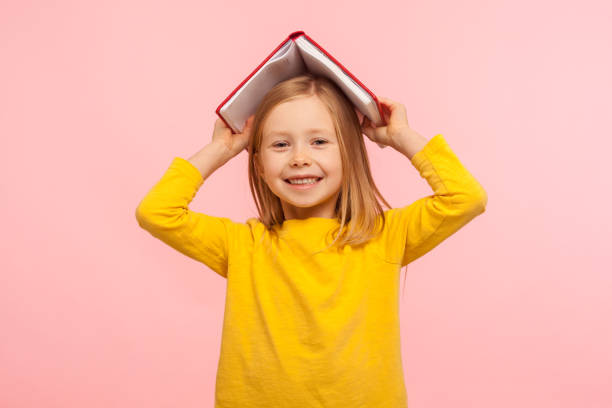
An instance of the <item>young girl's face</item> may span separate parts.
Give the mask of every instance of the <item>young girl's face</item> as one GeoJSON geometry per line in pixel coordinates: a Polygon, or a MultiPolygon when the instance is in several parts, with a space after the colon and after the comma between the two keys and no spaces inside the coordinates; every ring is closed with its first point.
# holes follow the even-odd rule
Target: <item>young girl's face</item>
{"type": "Polygon", "coordinates": [[[303,219],[312,217],[335,218],[334,210],[342,182],[342,170],[339,146],[332,119],[324,104],[315,96],[309,96],[280,104],[271,111],[264,124],[259,156],[255,158],[260,174],[272,192],[280,198],[285,219],[303,219]],[[318,179],[314,184],[291,185],[287,179],[305,175],[318,179]],[[262,164],[257,163],[258,157],[262,164]]]}

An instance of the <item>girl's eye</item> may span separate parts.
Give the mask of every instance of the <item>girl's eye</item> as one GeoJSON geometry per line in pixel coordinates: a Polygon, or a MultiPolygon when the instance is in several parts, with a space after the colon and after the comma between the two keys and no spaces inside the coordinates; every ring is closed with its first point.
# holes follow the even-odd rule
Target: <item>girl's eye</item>
{"type": "MultiPolygon", "coordinates": [[[[275,147],[285,147],[286,142],[279,142],[273,145],[275,147]]],[[[318,143],[318,145],[324,144],[328,142],[327,141],[323,139],[319,139],[315,140],[315,144],[317,142],[321,142],[323,143],[318,143]]]]}

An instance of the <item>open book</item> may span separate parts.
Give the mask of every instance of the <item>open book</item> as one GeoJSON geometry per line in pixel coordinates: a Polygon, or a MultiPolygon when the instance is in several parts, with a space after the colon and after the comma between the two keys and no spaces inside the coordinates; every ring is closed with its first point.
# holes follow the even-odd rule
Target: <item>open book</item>
{"type": "Polygon", "coordinates": [[[254,114],[260,103],[269,90],[282,81],[310,72],[316,75],[323,76],[333,81],[345,94],[352,103],[356,109],[378,126],[385,125],[382,107],[375,95],[342,65],[311,38],[302,31],[295,31],[288,36],[217,108],[216,113],[234,133],[241,133],[248,117],[254,114]]]}

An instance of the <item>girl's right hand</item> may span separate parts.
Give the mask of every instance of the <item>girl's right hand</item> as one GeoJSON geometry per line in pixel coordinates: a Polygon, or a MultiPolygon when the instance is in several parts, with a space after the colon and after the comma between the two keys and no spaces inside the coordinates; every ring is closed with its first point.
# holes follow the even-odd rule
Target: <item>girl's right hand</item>
{"type": "Polygon", "coordinates": [[[224,121],[219,118],[216,120],[212,138],[212,143],[217,143],[224,147],[227,151],[229,156],[233,157],[239,153],[247,147],[251,136],[251,132],[254,115],[251,115],[245,123],[245,126],[242,133],[233,134],[231,129],[226,125],[224,121]]]}

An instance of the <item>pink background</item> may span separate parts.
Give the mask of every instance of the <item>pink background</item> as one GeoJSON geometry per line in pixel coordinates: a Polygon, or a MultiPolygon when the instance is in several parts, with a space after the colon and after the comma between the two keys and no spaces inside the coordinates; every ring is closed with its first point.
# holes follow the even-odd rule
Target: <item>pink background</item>
{"type": "MultiPolygon", "coordinates": [[[[138,227],[134,213],[138,203],[163,174],[175,156],[187,158],[210,141],[218,104],[292,31],[305,30],[377,94],[405,104],[411,126],[429,139],[439,132],[488,193],[487,211],[424,257],[411,264],[401,305],[403,359],[410,407],[552,407],[612,407],[612,276],[610,272],[612,107],[612,8],[607,1],[328,2],[261,2],[115,1],[101,2],[55,1],[4,1],[0,7],[0,59],[1,208],[4,221],[0,289],[0,407],[212,407],[224,308],[225,280],[203,265],[171,249],[138,227]]],[[[245,151],[208,178],[190,208],[242,222],[257,213],[247,185],[245,151]]],[[[402,206],[433,192],[403,155],[366,141],[378,186],[393,206],[402,206]]]]}

